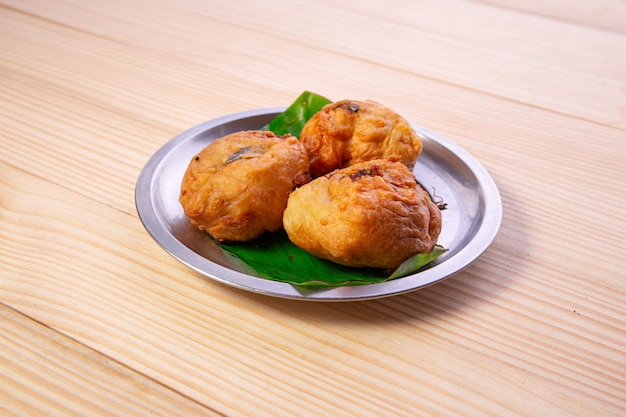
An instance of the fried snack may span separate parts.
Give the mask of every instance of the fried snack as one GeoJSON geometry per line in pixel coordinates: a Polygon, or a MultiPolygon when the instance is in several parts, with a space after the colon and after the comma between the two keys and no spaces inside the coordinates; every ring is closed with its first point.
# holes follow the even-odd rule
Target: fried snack
{"type": "Polygon", "coordinates": [[[275,231],[282,228],[282,217],[289,195],[294,189],[310,180],[308,159],[305,147],[292,135],[277,136],[271,132],[257,131],[242,131],[217,139],[192,158],[183,179],[179,199],[186,215],[196,227],[207,232],[218,241],[245,241],[257,238],[266,231],[275,231]]]}
{"type": "Polygon", "coordinates": [[[324,175],[334,170],[370,160],[395,156],[411,170],[422,150],[422,141],[407,121],[394,111],[374,101],[368,100],[364,101],[342,100],[325,106],[306,123],[301,132],[300,139],[308,149],[312,177],[324,175]]]}
{"type": "Polygon", "coordinates": [[[442,219],[440,209],[430,199],[429,195],[418,185],[412,172],[403,164],[394,159],[380,159],[353,165],[318,178],[299,188],[290,195],[283,219],[284,228],[293,243],[317,257],[348,266],[394,269],[413,255],[430,252],[436,243],[441,230],[442,219]]]}

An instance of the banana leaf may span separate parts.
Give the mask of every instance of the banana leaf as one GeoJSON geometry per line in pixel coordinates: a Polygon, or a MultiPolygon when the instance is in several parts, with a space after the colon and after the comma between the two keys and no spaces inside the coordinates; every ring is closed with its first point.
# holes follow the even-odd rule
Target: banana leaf
{"type": "Polygon", "coordinates": [[[325,105],[331,103],[331,101],[321,96],[311,92],[305,91],[282,113],[278,115],[265,126],[261,129],[271,131],[278,135],[282,135],[290,133],[294,136],[299,137],[302,129],[306,122],[325,105]]]}
{"type": "Polygon", "coordinates": [[[263,278],[308,287],[358,285],[382,282],[387,278],[381,270],[370,268],[350,268],[332,262],[317,258],[292,243],[284,230],[265,234],[251,242],[218,243],[222,249],[234,256],[263,278]]]}
{"type": "Polygon", "coordinates": [[[394,279],[409,275],[421,269],[425,266],[433,261],[441,255],[449,250],[440,245],[435,245],[432,251],[422,254],[417,254],[403,262],[388,278],[388,280],[394,279]]]}
{"type": "Polygon", "coordinates": [[[292,243],[284,230],[276,232],[263,234],[260,238],[250,242],[220,243],[221,248],[245,264],[261,277],[271,280],[289,283],[293,285],[307,287],[329,287],[362,285],[379,283],[411,274],[417,271],[447,251],[443,247],[437,246],[430,252],[426,254],[419,254],[406,261],[396,270],[391,275],[382,269],[348,267],[315,257],[292,243]]]}

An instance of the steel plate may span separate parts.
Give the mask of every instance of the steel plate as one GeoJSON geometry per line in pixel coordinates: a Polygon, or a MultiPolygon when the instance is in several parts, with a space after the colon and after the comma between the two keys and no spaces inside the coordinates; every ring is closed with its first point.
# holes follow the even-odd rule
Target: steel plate
{"type": "Polygon", "coordinates": [[[241,112],[205,122],[185,131],[168,142],[151,157],[139,175],[136,186],[136,207],[141,220],[149,233],[172,256],[204,276],[238,288],[271,296],[295,299],[323,301],[365,300],[404,293],[434,284],[460,271],[479,257],[491,244],[500,226],[502,215],[501,199],[495,183],[481,164],[461,147],[437,134],[414,124],[414,129],[423,138],[423,151],[417,162],[414,172],[418,180],[436,199],[441,198],[448,206],[443,212],[443,228],[438,242],[449,250],[426,268],[412,275],[383,283],[315,290],[305,290],[289,284],[269,280],[248,274],[238,268],[206,234],[193,227],[185,216],[178,200],[182,178],[191,158],[216,138],[238,131],[260,128],[285,108],[272,108],[241,112]]]}

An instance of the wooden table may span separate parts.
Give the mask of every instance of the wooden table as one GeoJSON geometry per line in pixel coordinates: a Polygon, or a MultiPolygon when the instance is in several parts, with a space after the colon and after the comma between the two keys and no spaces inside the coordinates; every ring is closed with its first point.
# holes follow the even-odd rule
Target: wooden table
{"type": "Polygon", "coordinates": [[[75,1],[3,0],[0,9],[0,414],[4,416],[140,415],[293,416],[626,416],[626,168],[626,2],[618,0],[522,1],[505,0],[359,1],[75,1]],[[486,167],[500,188],[504,213],[502,227],[493,244],[475,263],[442,283],[403,295],[362,302],[322,303],[281,299],[238,290],[200,276],[165,253],[143,228],[134,205],[134,184],[144,164],[157,149],[180,132],[209,119],[244,110],[287,105],[305,89],[333,98],[374,99],[464,147],[486,167]]]}

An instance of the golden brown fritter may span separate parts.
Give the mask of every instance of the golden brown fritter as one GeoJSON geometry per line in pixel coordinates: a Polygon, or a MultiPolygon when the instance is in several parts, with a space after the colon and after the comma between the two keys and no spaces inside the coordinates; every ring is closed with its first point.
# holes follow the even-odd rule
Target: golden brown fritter
{"type": "Polygon", "coordinates": [[[272,132],[254,131],[244,131],[231,134],[216,140],[210,144],[192,159],[183,178],[179,200],[191,222],[201,230],[205,230],[218,241],[246,241],[259,237],[264,231],[275,231],[282,228],[282,217],[289,195],[294,189],[310,180],[308,159],[305,147],[292,135],[276,136],[272,132]]]}
{"type": "Polygon", "coordinates": [[[407,121],[394,111],[374,101],[368,100],[364,101],[342,100],[325,106],[306,123],[301,132],[300,139],[308,149],[312,177],[321,176],[334,170],[370,160],[395,156],[411,170],[422,150],[422,141],[407,121]]]}
{"type": "Polygon", "coordinates": [[[395,159],[391,158],[359,163],[315,179],[296,190],[290,195],[283,219],[284,227],[293,243],[314,255],[343,265],[359,267],[366,266],[387,269],[395,268],[415,254],[430,252],[436,243],[441,230],[441,212],[428,195],[417,183],[413,174],[406,166],[395,159]]]}

